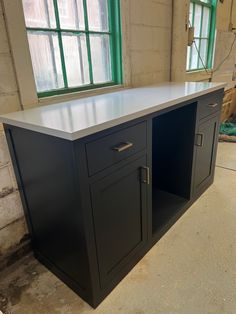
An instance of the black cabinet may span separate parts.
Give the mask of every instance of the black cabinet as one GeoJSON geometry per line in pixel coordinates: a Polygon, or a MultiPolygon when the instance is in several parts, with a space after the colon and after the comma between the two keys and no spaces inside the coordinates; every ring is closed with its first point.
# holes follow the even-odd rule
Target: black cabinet
{"type": "Polygon", "coordinates": [[[198,126],[196,135],[195,140],[196,151],[195,152],[194,179],[193,187],[194,195],[200,191],[208,184],[213,180],[215,166],[216,152],[218,136],[219,120],[219,113],[209,117],[201,121],[198,126]]]}
{"type": "Polygon", "coordinates": [[[92,306],[96,307],[144,255],[213,181],[217,142],[218,128],[222,95],[222,91],[188,101],[123,124],[74,141],[66,140],[17,127],[5,125],[7,139],[32,240],[35,256],[48,268],[92,306]]]}
{"type": "Polygon", "coordinates": [[[91,187],[92,205],[98,262],[101,287],[103,288],[141,248],[147,239],[147,211],[146,196],[147,184],[143,182],[141,177],[142,171],[146,165],[146,157],[143,157],[118,170],[95,183],[91,187]]]}

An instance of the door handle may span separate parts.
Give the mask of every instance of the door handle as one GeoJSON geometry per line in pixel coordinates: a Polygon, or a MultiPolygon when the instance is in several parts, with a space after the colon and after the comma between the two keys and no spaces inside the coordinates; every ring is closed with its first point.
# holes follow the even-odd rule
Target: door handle
{"type": "Polygon", "coordinates": [[[133,143],[129,142],[124,142],[120,144],[119,145],[112,148],[112,150],[116,151],[117,152],[122,152],[132,147],[133,145],[133,143]]]}
{"type": "Polygon", "coordinates": [[[141,168],[141,182],[146,184],[149,185],[150,183],[150,171],[149,167],[145,166],[144,166],[142,167],[141,168]]]}
{"type": "Polygon", "coordinates": [[[214,103],[212,104],[208,104],[209,107],[214,108],[218,106],[218,103],[214,103]]]}
{"type": "Polygon", "coordinates": [[[195,145],[199,147],[203,147],[204,143],[204,134],[203,133],[199,133],[195,135],[197,136],[195,145]],[[199,140],[200,137],[200,142],[199,140]]]}

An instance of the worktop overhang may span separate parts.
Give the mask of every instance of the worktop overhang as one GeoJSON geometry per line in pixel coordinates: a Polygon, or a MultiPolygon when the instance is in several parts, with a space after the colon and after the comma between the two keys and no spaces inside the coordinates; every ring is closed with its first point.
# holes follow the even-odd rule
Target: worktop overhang
{"type": "Polygon", "coordinates": [[[73,100],[56,104],[29,109],[24,111],[20,111],[0,116],[0,122],[10,125],[73,141],[98,132],[158,111],[169,108],[178,104],[195,99],[206,94],[222,89],[226,86],[226,83],[194,82],[187,82],[179,83],[169,82],[161,84],[145,87],[126,89],[112,93],[73,100]]]}

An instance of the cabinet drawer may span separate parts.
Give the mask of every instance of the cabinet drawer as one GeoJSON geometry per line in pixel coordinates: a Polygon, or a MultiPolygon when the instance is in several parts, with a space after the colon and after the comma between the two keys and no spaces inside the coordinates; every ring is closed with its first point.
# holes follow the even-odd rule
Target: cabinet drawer
{"type": "Polygon", "coordinates": [[[90,176],[132,155],[146,148],[146,122],[142,122],[134,126],[123,129],[122,130],[103,137],[90,143],[86,144],[86,149],[88,165],[88,171],[90,176]]]}
{"type": "Polygon", "coordinates": [[[201,119],[206,117],[220,110],[221,110],[222,103],[223,97],[223,90],[220,92],[211,94],[205,97],[204,97],[198,101],[198,119],[201,119]]]}

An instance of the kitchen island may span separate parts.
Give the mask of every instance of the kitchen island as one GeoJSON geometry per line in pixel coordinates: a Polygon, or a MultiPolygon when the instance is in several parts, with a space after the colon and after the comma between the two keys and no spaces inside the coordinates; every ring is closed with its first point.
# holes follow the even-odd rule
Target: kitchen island
{"type": "Polygon", "coordinates": [[[225,83],[193,82],[185,83],[168,83],[147,87],[128,89],[112,93],[40,107],[0,116],[0,120],[4,125],[7,140],[31,237],[35,257],[92,306],[96,307],[174,223],[213,182],[217,147],[219,120],[225,83]]]}

